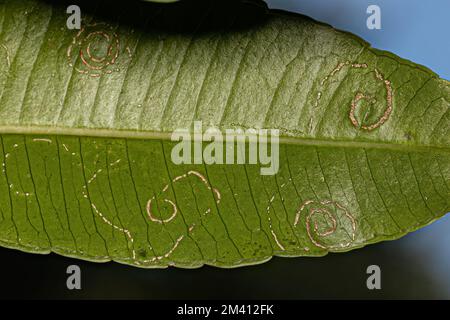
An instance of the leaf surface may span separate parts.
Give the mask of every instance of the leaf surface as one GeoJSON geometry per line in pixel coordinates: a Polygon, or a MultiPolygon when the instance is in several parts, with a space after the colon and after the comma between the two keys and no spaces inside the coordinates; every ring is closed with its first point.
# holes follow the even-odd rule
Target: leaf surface
{"type": "Polygon", "coordinates": [[[65,7],[49,2],[30,0],[0,1],[0,126],[2,173],[0,177],[0,245],[36,253],[55,253],[93,261],[115,261],[141,267],[197,267],[205,264],[228,267],[260,263],[276,256],[322,256],[329,252],[346,251],[384,240],[393,240],[432,222],[450,211],[450,85],[430,70],[372,47],[357,37],[303,17],[261,8],[249,10],[218,1],[199,11],[199,5],[176,3],[169,7],[153,4],[134,4],[125,10],[108,4],[83,8],[83,29],[72,31],[67,29],[65,7]],[[272,176],[261,176],[261,164],[174,165],[170,155],[176,142],[169,141],[173,130],[192,127],[195,120],[219,129],[273,128],[281,130],[279,172],[272,176]]]}

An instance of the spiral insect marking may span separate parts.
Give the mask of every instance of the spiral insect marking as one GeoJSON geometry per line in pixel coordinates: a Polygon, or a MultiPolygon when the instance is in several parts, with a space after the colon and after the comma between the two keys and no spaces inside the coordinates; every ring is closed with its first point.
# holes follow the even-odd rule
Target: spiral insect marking
{"type": "MultiPolygon", "coordinates": [[[[272,206],[277,194],[275,192],[270,199],[266,209],[267,216],[270,232],[275,242],[279,248],[283,251],[287,250],[286,249],[278,238],[278,237],[273,228],[273,224],[270,213],[270,209],[272,206]]],[[[292,178],[289,178],[287,182],[281,184],[280,188],[280,192],[287,186],[293,184],[293,182],[292,178]]],[[[304,248],[297,248],[306,252],[307,252],[311,249],[307,247],[302,247],[304,248]]],[[[284,202],[284,198],[281,198],[281,201],[284,202]]]]}
{"type": "Polygon", "coordinates": [[[344,206],[337,202],[330,200],[314,201],[316,200],[307,200],[300,205],[295,217],[294,226],[298,225],[303,213],[305,216],[305,223],[308,236],[313,244],[322,249],[333,249],[349,247],[355,240],[356,232],[356,220],[348,210],[344,206]],[[346,242],[336,244],[334,239],[327,241],[332,243],[327,245],[325,240],[338,232],[338,225],[339,223],[342,230],[350,239],[346,242]],[[323,221],[325,219],[325,227],[319,225],[318,219],[313,219],[317,216],[321,216],[323,221]],[[337,212],[341,212],[341,219],[338,219],[338,215],[337,212]],[[351,226],[346,226],[343,221],[347,219],[347,223],[351,226]],[[336,213],[332,213],[333,209],[336,213]]]}
{"type": "MultiPolygon", "coordinates": [[[[92,208],[97,216],[106,224],[116,230],[125,234],[132,248],[131,249],[132,259],[134,264],[139,265],[158,262],[163,259],[169,258],[172,253],[178,248],[182,240],[186,238],[186,235],[181,235],[175,240],[173,245],[166,253],[144,260],[138,260],[136,250],[134,247],[135,240],[130,230],[115,224],[111,221],[98,209],[96,205],[89,200],[92,208]]],[[[218,189],[212,187],[208,181],[203,175],[196,171],[190,171],[185,174],[176,177],[172,180],[172,184],[185,179],[189,176],[193,176],[197,178],[205,185],[207,189],[213,192],[216,203],[219,204],[221,199],[221,195],[218,189]]],[[[164,201],[172,206],[173,211],[170,217],[166,219],[159,219],[154,216],[152,212],[152,201],[156,199],[154,197],[149,200],[146,207],[148,216],[151,221],[159,224],[171,222],[176,217],[179,210],[176,204],[169,199],[164,199],[164,201]]],[[[86,185],[83,186],[82,194],[84,198],[89,199],[88,191],[88,186],[94,182],[103,171],[102,169],[97,169],[87,181],[86,185]]],[[[108,166],[113,167],[119,165],[121,159],[117,160],[108,164],[108,166]]],[[[188,234],[192,234],[195,229],[195,224],[193,224],[188,227],[188,234]]],[[[169,189],[169,185],[166,185],[163,189],[163,193],[169,189]]],[[[211,210],[209,207],[204,214],[209,214],[211,210]]],[[[65,146],[66,151],[69,152],[68,146],[65,146]]]]}
{"type": "MultiPolygon", "coordinates": [[[[178,209],[175,203],[169,199],[164,199],[164,202],[169,203],[172,207],[172,214],[166,219],[158,219],[154,214],[152,210],[152,202],[156,200],[154,195],[152,198],[148,200],[146,207],[147,214],[150,220],[154,222],[162,224],[172,221],[176,216],[178,212],[178,209]]],[[[219,204],[221,200],[221,195],[218,189],[212,187],[208,181],[203,175],[196,171],[190,171],[185,174],[176,177],[172,179],[172,183],[176,183],[182,180],[187,178],[188,176],[192,176],[196,177],[205,185],[207,189],[213,191],[216,203],[219,204]]],[[[162,190],[162,193],[165,193],[169,188],[169,184],[166,184],[162,190]]],[[[211,212],[211,208],[209,208],[204,212],[204,216],[205,215],[211,212]]]]}
{"type": "Polygon", "coordinates": [[[104,74],[110,74],[115,71],[120,71],[115,66],[120,53],[120,41],[119,37],[109,25],[98,23],[100,24],[95,24],[83,26],[73,39],[72,43],[67,50],[67,57],[69,65],[77,71],[78,73],[87,75],[94,78],[99,77],[104,74]],[[78,57],[82,61],[81,66],[75,66],[75,62],[78,57]],[[101,50],[102,46],[104,50],[101,50]]]}
{"type": "Polygon", "coordinates": [[[161,219],[155,218],[152,212],[152,205],[151,207],[152,202],[154,199],[154,197],[147,202],[147,204],[146,208],[149,219],[154,222],[164,224],[162,223],[167,223],[171,221],[176,217],[178,210],[176,205],[172,201],[168,199],[164,199],[165,202],[171,204],[173,211],[172,215],[169,218],[165,219],[161,219]]]}
{"type": "Polygon", "coordinates": [[[375,68],[375,71],[376,78],[384,83],[387,95],[386,100],[386,108],[384,113],[380,119],[376,122],[368,126],[364,125],[360,125],[358,121],[355,116],[355,112],[358,105],[358,102],[364,99],[368,99],[369,97],[360,92],[357,93],[351,104],[351,108],[349,116],[352,123],[357,129],[359,127],[364,130],[371,131],[379,127],[385,123],[389,118],[392,112],[393,93],[391,83],[389,80],[384,79],[383,75],[375,68]]]}
{"type": "MultiPolygon", "coordinates": [[[[351,102],[349,116],[349,118],[353,126],[361,130],[371,131],[383,125],[389,118],[393,110],[393,90],[391,82],[384,78],[383,74],[378,69],[374,68],[373,71],[376,80],[380,81],[384,85],[386,93],[385,101],[386,105],[382,116],[375,122],[369,125],[364,125],[357,120],[355,113],[361,101],[366,100],[373,104],[373,99],[368,95],[361,92],[357,92],[351,102]]],[[[346,67],[357,69],[367,69],[370,67],[365,63],[353,63],[346,61],[347,62],[342,62],[337,65],[328,76],[321,80],[320,87],[323,88],[328,81],[339,73],[346,67]]],[[[322,88],[318,93],[313,107],[318,107],[323,94],[322,88]]]]}
{"type": "MultiPolygon", "coordinates": [[[[94,211],[101,219],[104,223],[108,225],[114,229],[119,231],[125,234],[131,244],[132,248],[131,250],[132,254],[132,259],[136,261],[136,252],[133,246],[134,242],[134,238],[132,237],[131,232],[127,229],[120,227],[116,225],[108,219],[105,216],[97,207],[94,203],[91,202],[91,206],[94,211]]],[[[88,199],[87,189],[88,185],[89,185],[96,180],[97,176],[103,171],[102,169],[98,169],[87,182],[87,185],[84,185],[83,188],[82,194],[84,198],[88,199]]],[[[119,160],[110,164],[111,165],[113,165],[119,162],[120,162],[120,158],[119,160]]],[[[64,149],[68,152],[68,149],[66,145],[64,145],[64,149]]]]}

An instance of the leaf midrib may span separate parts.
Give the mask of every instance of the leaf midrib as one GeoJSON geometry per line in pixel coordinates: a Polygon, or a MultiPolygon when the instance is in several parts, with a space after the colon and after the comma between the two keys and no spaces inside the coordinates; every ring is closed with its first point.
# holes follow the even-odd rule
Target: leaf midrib
{"type": "MultiPolygon", "coordinates": [[[[125,129],[123,130],[115,129],[89,128],[77,128],[38,126],[0,126],[0,135],[14,134],[23,135],[51,135],[87,137],[110,138],[134,139],[149,140],[165,140],[170,141],[172,132],[142,131],[125,129]]],[[[450,153],[450,146],[428,145],[418,145],[394,142],[383,142],[363,140],[358,141],[341,139],[331,140],[312,138],[285,136],[280,136],[279,140],[280,144],[324,147],[345,148],[380,149],[403,151],[430,151],[450,153]]]]}

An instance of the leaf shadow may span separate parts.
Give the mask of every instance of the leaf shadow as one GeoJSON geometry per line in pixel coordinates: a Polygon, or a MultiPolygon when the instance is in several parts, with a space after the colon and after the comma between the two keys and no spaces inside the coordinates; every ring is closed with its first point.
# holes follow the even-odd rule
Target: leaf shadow
{"type": "Polygon", "coordinates": [[[81,8],[82,19],[87,16],[104,21],[118,24],[146,32],[153,31],[158,31],[170,33],[189,34],[193,33],[226,32],[242,31],[264,23],[267,17],[268,8],[265,2],[261,0],[185,0],[173,3],[157,3],[138,0],[117,1],[97,0],[39,0],[42,2],[51,5],[54,10],[60,10],[65,13],[68,5],[77,5],[81,8]]]}

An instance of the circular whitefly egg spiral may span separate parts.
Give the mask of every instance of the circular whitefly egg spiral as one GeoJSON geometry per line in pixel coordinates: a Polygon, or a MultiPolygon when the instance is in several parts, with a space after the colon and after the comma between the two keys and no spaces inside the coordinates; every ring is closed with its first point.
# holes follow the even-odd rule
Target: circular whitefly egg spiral
{"type": "Polygon", "coordinates": [[[314,105],[315,108],[319,107],[322,98],[329,82],[345,69],[358,70],[360,71],[365,70],[367,71],[371,69],[373,70],[365,75],[367,76],[373,73],[375,81],[383,85],[385,93],[384,101],[381,104],[379,101],[380,106],[375,106],[376,102],[376,99],[367,93],[362,92],[360,91],[355,93],[351,101],[348,116],[353,126],[358,129],[370,132],[380,127],[388,121],[393,111],[393,89],[391,81],[385,78],[385,76],[376,68],[371,68],[367,63],[352,63],[348,61],[344,62],[341,62],[324,78],[320,81],[319,90],[314,105]],[[381,109],[378,111],[383,113],[370,123],[364,123],[364,120],[358,120],[357,115],[357,110],[360,109],[363,101],[366,101],[368,104],[381,109]]]}
{"type": "Polygon", "coordinates": [[[111,27],[105,24],[93,24],[85,26],[77,33],[67,51],[67,57],[69,65],[75,69],[78,73],[88,75],[91,77],[98,77],[104,74],[109,74],[118,70],[115,65],[120,53],[120,41],[118,36],[111,27]],[[76,63],[79,59],[80,63],[76,63]]]}
{"type": "Polygon", "coordinates": [[[294,224],[296,226],[303,222],[305,225],[308,236],[312,243],[316,246],[323,249],[343,249],[348,247],[354,242],[356,233],[356,221],[352,214],[342,205],[337,202],[330,200],[314,201],[316,200],[307,200],[300,205],[296,213],[294,224]]]}

